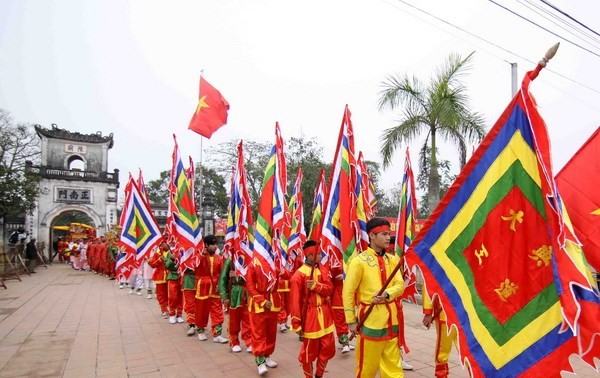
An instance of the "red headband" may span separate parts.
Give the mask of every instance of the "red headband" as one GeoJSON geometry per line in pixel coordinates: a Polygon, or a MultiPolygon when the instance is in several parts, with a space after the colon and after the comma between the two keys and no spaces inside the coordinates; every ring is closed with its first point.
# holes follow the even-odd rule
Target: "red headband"
{"type": "Polygon", "coordinates": [[[386,231],[390,231],[390,226],[388,225],[381,225],[373,228],[370,232],[371,233],[375,233],[375,234],[386,231]]]}
{"type": "Polygon", "coordinates": [[[318,249],[317,246],[310,246],[303,249],[305,255],[314,255],[318,253],[318,249]]]}

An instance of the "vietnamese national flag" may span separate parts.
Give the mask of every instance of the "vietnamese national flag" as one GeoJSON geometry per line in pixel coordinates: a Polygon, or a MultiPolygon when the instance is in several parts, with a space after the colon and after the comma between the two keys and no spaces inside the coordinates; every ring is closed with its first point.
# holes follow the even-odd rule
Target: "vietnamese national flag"
{"type": "Polygon", "coordinates": [[[583,145],[556,176],[556,180],[561,196],[578,238],[582,245],[582,249],[588,262],[596,271],[600,271],[600,151],[600,126],[594,133],[583,145]]]}
{"type": "Polygon", "coordinates": [[[200,84],[198,105],[188,127],[191,130],[209,139],[214,132],[227,123],[229,104],[218,90],[217,90],[202,77],[200,77],[200,84]]]}

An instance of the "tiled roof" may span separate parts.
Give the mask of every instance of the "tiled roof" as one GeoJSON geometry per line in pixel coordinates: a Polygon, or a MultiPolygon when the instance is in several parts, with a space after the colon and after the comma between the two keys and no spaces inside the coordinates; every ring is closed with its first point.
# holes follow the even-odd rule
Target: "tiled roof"
{"type": "Polygon", "coordinates": [[[42,135],[48,138],[59,139],[89,143],[104,143],[109,142],[109,148],[112,148],[114,143],[113,137],[113,133],[111,133],[107,136],[103,136],[101,132],[99,131],[93,134],[82,134],[78,132],[72,132],[65,129],[59,128],[56,124],[52,124],[52,128],[50,129],[45,128],[39,125],[35,125],[35,130],[41,138],[42,135]]]}

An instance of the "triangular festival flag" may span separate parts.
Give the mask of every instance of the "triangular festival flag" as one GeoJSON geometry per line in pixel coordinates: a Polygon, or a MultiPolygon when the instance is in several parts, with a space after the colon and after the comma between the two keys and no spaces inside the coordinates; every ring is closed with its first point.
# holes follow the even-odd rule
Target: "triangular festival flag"
{"type": "Polygon", "coordinates": [[[600,301],[597,288],[583,259],[581,250],[569,233],[552,173],[549,141],[546,126],[529,91],[529,85],[543,67],[543,61],[535,70],[527,73],[520,90],[487,135],[427,221],[406,254],[409,266],[418,265],[423,274],[429,296],[438,298],[446,314],[448,328],[456,328],[460,359],[469,368],[471,377],[561,377],[561,370],[571,371],[569,360],[570,354],[578,354],[589,364],[599,353],[593,342],[599,343],[600,301]]]}

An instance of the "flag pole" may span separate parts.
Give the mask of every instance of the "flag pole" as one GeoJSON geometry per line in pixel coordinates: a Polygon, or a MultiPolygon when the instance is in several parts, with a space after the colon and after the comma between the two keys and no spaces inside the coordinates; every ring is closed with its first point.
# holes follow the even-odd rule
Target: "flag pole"
{"type": "MultiPolygon", "coordinates": [[[[202,220],[203,230],[205,234],[206,229],[206,225],[204,223],[204,218],[202,209],[203,205],[203,147],[203,142],[204,136],[200,135],[201,139],[200,140],[199,165],[198,171],[199,173],[199,195],[197,212],[199,212],[202,220]]],[[[200,69],[200,78],[202,78],[204,69],[200,69]]],[[[201,93],[199,93],[199,97],[201,98],[201,93]]]]}

